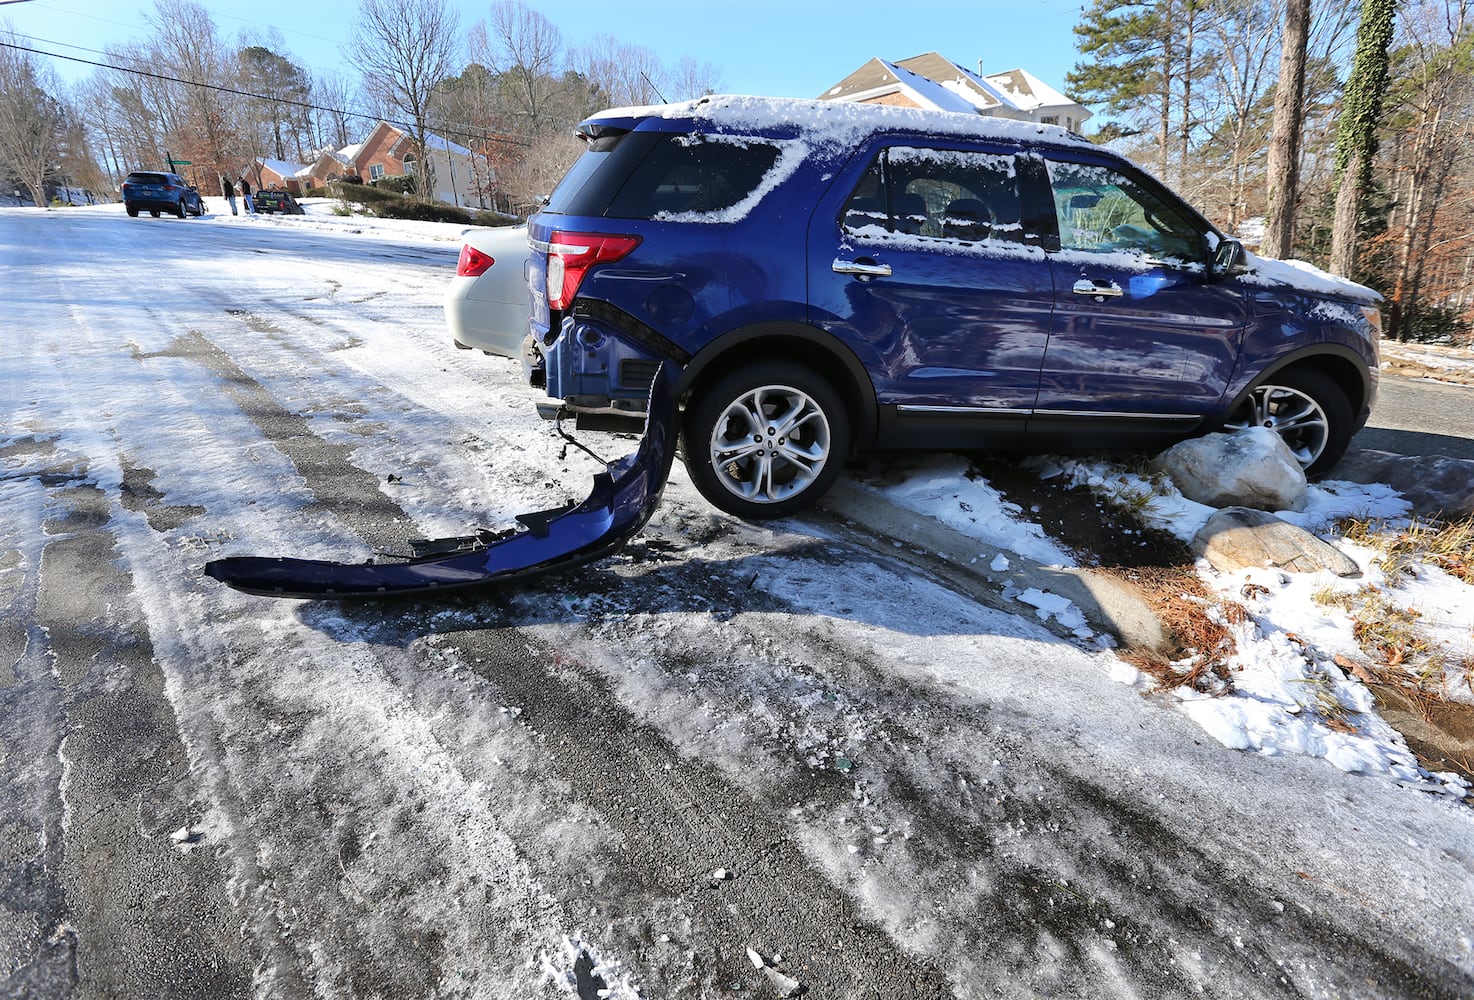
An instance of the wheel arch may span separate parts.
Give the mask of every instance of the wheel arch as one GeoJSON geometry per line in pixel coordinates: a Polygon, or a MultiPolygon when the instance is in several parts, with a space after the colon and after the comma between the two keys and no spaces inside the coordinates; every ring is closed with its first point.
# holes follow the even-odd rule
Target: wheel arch
{"type": "Polygon", "coordinates": [[[714,340],[695,355],[683,370],[677,384],[677,394],[683,398],[740,364],[758,360],[786,359],[805,365],[830,381],[843,400],[850,420],[852,448],[860,449],[874,442],[877,429],[877,403],[874,385],[864,366],[850,349],[824,331],[799,323],[770,322],[755,324],[732,331],[714,340]]]}
{"type": "Polygon", "coordinates": [[[1262,371],[1259,375],[1242,387],[1223,412],[1228,415],[1235,413],[1255,389],[1290,371],[1317,371],[1329,377],[1345,395],[1350,404],[1357,429],[1361,426],[1372,399],[1373,391],[1373,380],[1367,360],[1350,348],[1336,344],[1322,344],[1306,348],[1288,355],[1262,371]]]}

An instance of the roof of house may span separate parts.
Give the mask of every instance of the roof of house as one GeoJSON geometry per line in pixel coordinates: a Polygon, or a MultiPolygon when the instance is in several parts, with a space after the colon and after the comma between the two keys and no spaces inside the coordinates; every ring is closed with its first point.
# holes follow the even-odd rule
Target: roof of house
{"type": "Polygon", "coordinates": [[[267,158],[258,158],[258,162],[264,167],[284,178],[294,176],[305,169],[303,165],[286,161],[267,158]]]}
{"type": "Polygon", "coordinates": [[[1081,109],[1080,119],[1090,117],[1089,111],[1021,68],[984,76],[966,69],[934,51],[893,63],[877,58],[872,59],[820,96],[820,100],[857,100],[899,90],[926,106],[941,110],[969,113],[989,113],[997,109],[1027,113],[1045,107],[1072,107],[1081,109]]]}

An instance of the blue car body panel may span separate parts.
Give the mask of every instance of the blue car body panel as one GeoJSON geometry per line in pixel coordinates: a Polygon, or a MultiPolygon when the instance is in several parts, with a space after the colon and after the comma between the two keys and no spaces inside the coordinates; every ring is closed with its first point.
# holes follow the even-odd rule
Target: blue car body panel
{"type": "Polygon", "coordinates": [[[238,590],[263,596],[314,599],[377,598],[521,582],[572,568],[613,554],[646,523],[657,507],[675,452],[675,398],[670,377],[662,371],[656,374],[649,399],[646,431],[636,451],[610,464],[595,477],[590,496],[574,507],[519,516],[522,526],[503,536],[473,542],[471,548],[417,558],[398,563],[348,563],[281,557],[233,557],[207,563],[204,573],[238,590]]]}

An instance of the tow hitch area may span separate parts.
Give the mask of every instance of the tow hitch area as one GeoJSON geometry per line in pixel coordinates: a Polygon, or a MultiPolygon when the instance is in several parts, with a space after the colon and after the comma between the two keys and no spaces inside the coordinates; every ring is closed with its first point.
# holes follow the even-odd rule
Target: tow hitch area
{"type": "Polygon", "coordinates": [[[672,380],[662,365],[652,385],[644,434],[636,451],[610,463],[595,478],[590,496],[577,505],[518,515],[519,527],[498,533],[483,530],[468,536],[412,542],[413,556],[400,563],[346,563],[278,557],[236,557],[212,561],[203,568],[206,574],[236,589],[261,596],[313,599],[373,598],[525,580],[575,567],[613,554],[643,527],[655,510],[670,471],[676,444],[676,402],[672,380]]]}

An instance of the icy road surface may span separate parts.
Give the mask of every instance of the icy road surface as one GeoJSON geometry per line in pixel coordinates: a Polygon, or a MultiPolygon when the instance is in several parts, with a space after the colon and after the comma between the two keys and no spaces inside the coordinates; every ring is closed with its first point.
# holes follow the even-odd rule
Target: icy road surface
{"type": "MultiPolygon", "coordinates": [[[[652,523],[619,557],[517,592],[346,606],[248,598],[200,575],[218,555],[275,553],[353,559],[582,497],[596,463],[556,438],[512,364],[451,347],[438,303],[460,245],[454,228],[334,218],[129,219],[111,206],[60,211],[0,209],[0,592],[0,994],[9,997],[771,997],[802,986],[813,997],[1467,997],[1474,993],[1474,814],[1457,801],[1297,756],[1273,758],[1227,750],[1183,715],[1110,679],[1114,658],[1060,641],[1029,620],[982,607],[863,547],[822,516],[760,528],[706,508],[678,470],[652,523]]],[[[634,442],[602,435],[589,443],[615,457],[634,442]]]]}

